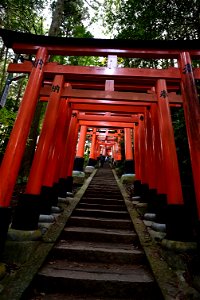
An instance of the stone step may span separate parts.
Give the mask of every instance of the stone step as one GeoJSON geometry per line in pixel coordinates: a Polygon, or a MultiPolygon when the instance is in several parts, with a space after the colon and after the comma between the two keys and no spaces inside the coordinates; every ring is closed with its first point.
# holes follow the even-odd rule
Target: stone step
{"type": "Polygon", "coordinates": [[[70,226],[76,226],[102,228],[112,228],[125,229],[129,229],[129,230],[133,228],[132,222],[130,220],[118,219],[113,219],[99,218],[89,217],[71,216],[67,224],[70,226]]]}
{"type": "MultiPolygon", "coordinates": [[[[88,187],[89,188],[94,187],[94,186],[99,188],[100,186],[102,189],[102,186],[105,186],[105,181],[103,180],[101,181],[99,180],[95,182],[93,180],[88,187]]],[[[119,188],[117,184],[118,183],[113,182],[113,180],[109,181],[111,182],[106,181],[106,187],[108,188],[112,187],[114,188],[118,188],[119,191],[119,188]]]]}
{"type": "Polygon", "coordinates": [[[121,200],[123,199],[121,194],[120,193],[118,194],[111,193],[101,192],[86,192],[84,195],[84,197],[91,198],[105,198],[110,199],[121,200]]]}
{"type": "Polygon", "coordinates": [[[93,197],[89,197],[85,196],[81,199],[80,204],[83,202],[86,203],[86,202],[88,203],[103,204],[116,205],[123,204],[124,206],[124,200],[120,199],[114,199],[99,197],[97,198],[93,197]]]}
{"type": "Polygon", "coordinates": [[[106,263],[129,264],[135,263],[140,265],[145,262],[145,257],[143,251],[137,248],[130,244],[117,243],[109,243],[86,241],[61,240],[54,248],[52,254],[54,259],[64,259],[80,261],[85,262],[91,262],[98,263],[96,262],[106,263]]]}
{"type": "Polygon", "coordinates": [[[95,209],[111,210],[116,211],[114,210],[120,211],[124,211],[122,210],[126,211],[126,209],[124,205],[124,204],[113,205],[97,204],[93,203],[89,203],[81,202],[83,203],[79,203],[78,208],[95,209]]]}
{"type": "Polygon", "coordinates": [[[70,226],[65,228],[61,235],[61,239],[87,241],[103,242],[120,243],[133,243],[131,244],[138,242],[137,234],[130,230],[112,229],[107,229],[84,227],[74,227],[70,226]]]}
{"type": "MultiPolygon", "coordinates": [[[[117,187],[113,187],[109,186],[110,187],[106,187],[105,191],[109,193],[109,192],[120,193],[119,190],[120,189],[116,186],[117,187]]],[[[102,186],[103,185],[99,186],[94,185],[96,186],[91,185],[93,186],[88,187],[87,192],[90,191],[94,191],[92,190],[97,191],[102,191],[102,186]]]]}
{"type": "Polygon", "coordinates": [[[102,189],[92,188],[86,191],[87,194],[94,194],[99,195],[96,193],[99,193],[105,195],[113,194],[116,195],[121,195],[121,193],[117,190],[108,189],[104,190],[101,188],[102,189]]]}
{"type": "MultiPolygon", "coordinates": [[[[34,289],[33,295],[32,295],[30,300],[70,300],[112,300],[122,300],[122,298],[110,297],[106,296],[108,295],[103,295],[103,299],[101,296],[100,298],[94,295],[89,295],[88,293],[81,291],[80,292],[76,289],[74,292],[66,291],[61,292],[63,293],[55,292],[49,293],[49,291],[46,291],[46,293],[36,289],[34,289]],[[42,299],[41,299],[41,295],[42,295],[42,299]]],[[[130,300],[129,296],[128,298],[125,298],[130,300]]],[[[124,296],[123,299],[125,299],[124,296]]]]}
{"type": "Polygon", "coordinates": [[[106,187],[102,188],[104,187],[99,188],[91,187],[87,189],[87,193],[95,192],[96,191],[106,194],[114,193],[115,194],[121,194],[119,190],[120,189],[113,189],[108,187],[107,189],[107,187],[105,188],[106,187]]]}
{"type": "Polygon", "coordinates": [[[129,213],[126,211],[114,211],[93,209],[82,209],[76,208],[73,213],[73,216],[77,216],[92,217],[106,218],[123,219],[130,219],[129,213]]]}
{"type": "Polygon", "coordinates": [[[37,283],[43,293],[54,292],[69,292],[78,291],[78,293],[86,293],[90,295],[94,295],[101,298],[99,299],[106,299],[103,297],[114,297],[114,299],[129,299],[140,300],[144,299],[148,300],[151,299],[155,300],[159,299],[156,290],[154,280],[147,270],[140,266],[132,266],[128,265],[122,266],[115,264],[91,264],[72,262],[59,260],[57,261],[51,261],[44,267],[41,270],[37,277],[37,283]]]}

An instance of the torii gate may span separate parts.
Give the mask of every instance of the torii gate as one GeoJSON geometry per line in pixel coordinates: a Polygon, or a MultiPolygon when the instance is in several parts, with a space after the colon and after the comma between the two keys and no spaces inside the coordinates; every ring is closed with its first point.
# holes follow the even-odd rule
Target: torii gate
{"type": "MultiPolygon", "coordinates": [[[[41,189],[48,184],[52,185],[55,180],[65,180],[72,165],[79,126],[86,125],[101,126],[100,120],[88,120],[93,117],[86,116],[86,121],[79,118],[79,111],[106,111],[131,114],[137,112],[138,121],[134,126],[136,173],[138,181],[161,194],[167,194],[167,206],[172,221],[176,221],[178,210],[179,218],[185,218],[185,213],[181,210],[184,206],[173,133],[169,109],[169,105],[183,105],[184,109],[192,167],[195,189],[198,220],[200,220],[200,190],[199,186],[200,170],[200,110],[198,96],[194,80],[200,79],[200,68],[193,70],[191,62],[191,58],[195,59],[200,57],[199,41],[151,41],[151,47],[147,41],[126,41],[110,40],[64,38],[30,35],[1,29],[0,33],[6,46],[13,49],[15,53],[36,55],[34,61],[30,62],[26,61],[20,64],[12,63],[8,66],[8,72],[23,73],[29,73],[29,79],[16,121],[1,165],[0,174],[1,181],[0,188],[0,223],[2,230],[0,237],[4,240],[10,220],[10,201],[19,169],[32,119],[34,114],[37,102],[40,97],[43,101],[48,99],[48,105],[40,138],[40,144],[37,148],[26,189],[18,209],[18,215],[13,226],[17,229],[33,230],[37,228],[39,213],[38,209],[41,199],[41,189]],[[99,67],[62,66],[55,63],[48,63],[48,55],[107,56],[111,55],[123,57],[146,58],[167,58],[178,59],[179,67],[162,70],[148,69],[118,68],[111,66],[99,67]],[[51,160],[53,167],[48,167],[47,159],[51,160]],[[181,87],[181,97],[175,94],[181,87]],[[63,163],[69,163],[67,172],[63,163]],[[67,154],[63,150],[68,145],[67,154]],[[105,91],[105,82],[109,86],[105,91]],[[49,174],[44,168],[49,168],[49,174]]],[[[103,126],[118,126],[113,122],[105,121],[103,126]]],[[[127,126],[131,123],[123,123],[122,127],[127,126]]]]}

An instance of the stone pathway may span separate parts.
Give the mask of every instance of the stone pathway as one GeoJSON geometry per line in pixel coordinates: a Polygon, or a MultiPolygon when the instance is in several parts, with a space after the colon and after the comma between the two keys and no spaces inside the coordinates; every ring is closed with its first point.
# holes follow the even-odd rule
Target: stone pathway
{"type": "Polygon", "coordinates": [[[161,295],[152,274],[141,246],[127,210],[121,193],[114,177],[111,168],[105,167],[98,170],[66,225],[58,241],[46,262],[40,270],[34,282],[34,294],[30,299],[60,300],[67,299],[105,299],[119,299],[146,300],[150,299],[155,300],[162,299],[161,295]]]}

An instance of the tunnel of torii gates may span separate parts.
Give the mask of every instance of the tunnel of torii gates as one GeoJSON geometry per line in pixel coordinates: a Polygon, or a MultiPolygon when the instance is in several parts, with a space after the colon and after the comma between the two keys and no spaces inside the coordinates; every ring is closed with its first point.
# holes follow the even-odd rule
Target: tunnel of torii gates
{"type": "Polygon", "coordinates": [[[54,200],[53,194],[61,196],[69,191],[75,157],[75,167],[81,168],[86,137],[90,134],[91,142],[89,165],[93,166],[100,152],[105,155],[108,147],[112,148],[112,155],[116,161],[120,160],[120,141],[124,136],[126,165],[129,173],[136,173],[135,191],[149,196],[147,199],[155,211],[160,214],[167,226],[168,233],[171,238],[186,239],[191,237],[191,228],[194,222],[199,226],[200,214],[200,109],[197,89],[195,81],[200,79],[200,68],[192,68],[192,59],[200,59],[200,48],[198,40],[186,41],[143,41],[65,38],[32,35],[0,29],[0,34],[6,47],[13,49],[14,53],[32,57],[20,63],[16,62],[10,63],[7,70],[10,73],[24,73],[29,75],[28,81],[13,129],[0,167],[0,238],[3,245],[10,222],[12,228],[20,230],[34,230],[38,228],[39,213],[44,212],[49,213],[54,200]],[[179,107],[183,106],[190,154],[195,194],[195,199],[191,199],[192,205],[184,200],[181,183],[170,111],[171,106],[179,107]],[[11,213],[10,202],[24,152],[31,124],[38,101],[48,101],[41,132],[33,160],[25,191],[22,195],[11,222],[11,213]],[[117,57],[124,57],[148,59],[177,59],[177,66],[165,69],[117,67],[117,57]],[[107,67],[61,65],[49,61],[50,55],[77,56],[103,56],[108,58],[107,67]],[[134,152],[132,148],[132,132],[134,143],[134,152]],[[78,131],[79,141],[77,147],[78,131]]]}

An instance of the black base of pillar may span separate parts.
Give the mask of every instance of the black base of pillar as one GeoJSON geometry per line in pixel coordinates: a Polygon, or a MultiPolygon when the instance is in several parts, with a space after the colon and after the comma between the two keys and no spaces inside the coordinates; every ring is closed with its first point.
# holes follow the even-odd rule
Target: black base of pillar
{"type": "Polygon", "coordinates": [[[88,166],[93,166],[93,168],[96,164],[97,162],[98,161],[92,158],[89,158],[88,162],[88,166]]]}
{"type": "Polygon", "coordinates": [[[140,197],[141,195],[141,200],[139,201],[144,202],[148,202],[149,198],[149,188],[148,184],[141,184],[141,185],[140,189],[141,187],[141,192],[140,197]]]}
{"type": "Polygon", "coordinates": [[[76,157],[74,161],[74,165],[73,170],[78,171],[79,171],[83,172],[84,160],[84,158],[82,157],[76,157]]]}
{"type": "Polygon", "coordinates": [[[157,196],[157,190],[155,189],[148,189],[148,202],[156,198],[157,196]]]}
{"type": "Polygon", "coordinates": [[[0,207],[0,258],[4,250],[5,243],[7,238],[7,234],[10,222],[11,222],[11,213],[12,211],[10,207],[0,207]]]}
{"type": "Polygon", "coordinates": [[[51,214],[51,210],[52,206],[56,206],[58,202],[58,184],[54,184],[54,187],[42,186],[41,192],[40,209],[40,214],[44,214],[47,215],[51,214]]]}
{"type": "Polygon", "coordinates": [[[124,173],[127,174],[134,174],[134,161],[132,160],[125,160],[124,165],[124,173]]]}
{"type": "Polygon", "coordinates": [[[136,196],[140,196],[141,194],[142,189],[141,186],[142,185],[140,180],[135,180],[134,183],[134,195],[136,196]]]}
{"type": "Polygon", "coordinates": [[[61,178],[59,179],[58,188],[58,196],[62,198],[65,198],[67,192],[71,192],[72,193],[73,182],[73,178],[72,176],[68,176],[67,179],[63,178],[61,178]]]}
{"type": "Polygon", "coordinates": [[[57,206],[58,204],[58,199],[59,187],[59,183],[54,183],[52,191],[53,195],[52,196],[52,204],[53,206],[57,206]]]}
{"type": "Polygon", "coordinates": [[[15,209],[13,218],[11,228],[19,230],[34,230],[38,229],[38,224],[40,212],[40,195],[22,194],[19,199],[19,203],[16,207],[15,209]]]}
{"type": "Polygon", "coordinates": [[[156,219],[155,221],[159,223],[166,223],[166,216],[167,202],[167,198],[166,194],[158,194],[154,197],[150,197],[148,203],[148,212],[157,214],[156,215],[156,219]]]}
{"type": "Polygon", "coordinates": [[[73,187],[73,177],[72,176],[68,176],[66,180],[66,192],[68,192],[72,193],[73,187]]]}
{"type": "Polygon", "coordinates": [[[193,241],[195,240],[194,229],[194,222],[195,222],[194,218],[191,214],[189,208],[184,205],[168,205],[166,211],[165,209],[166,217],[166,239],[172,240],[183,241],[193,241]]]}

